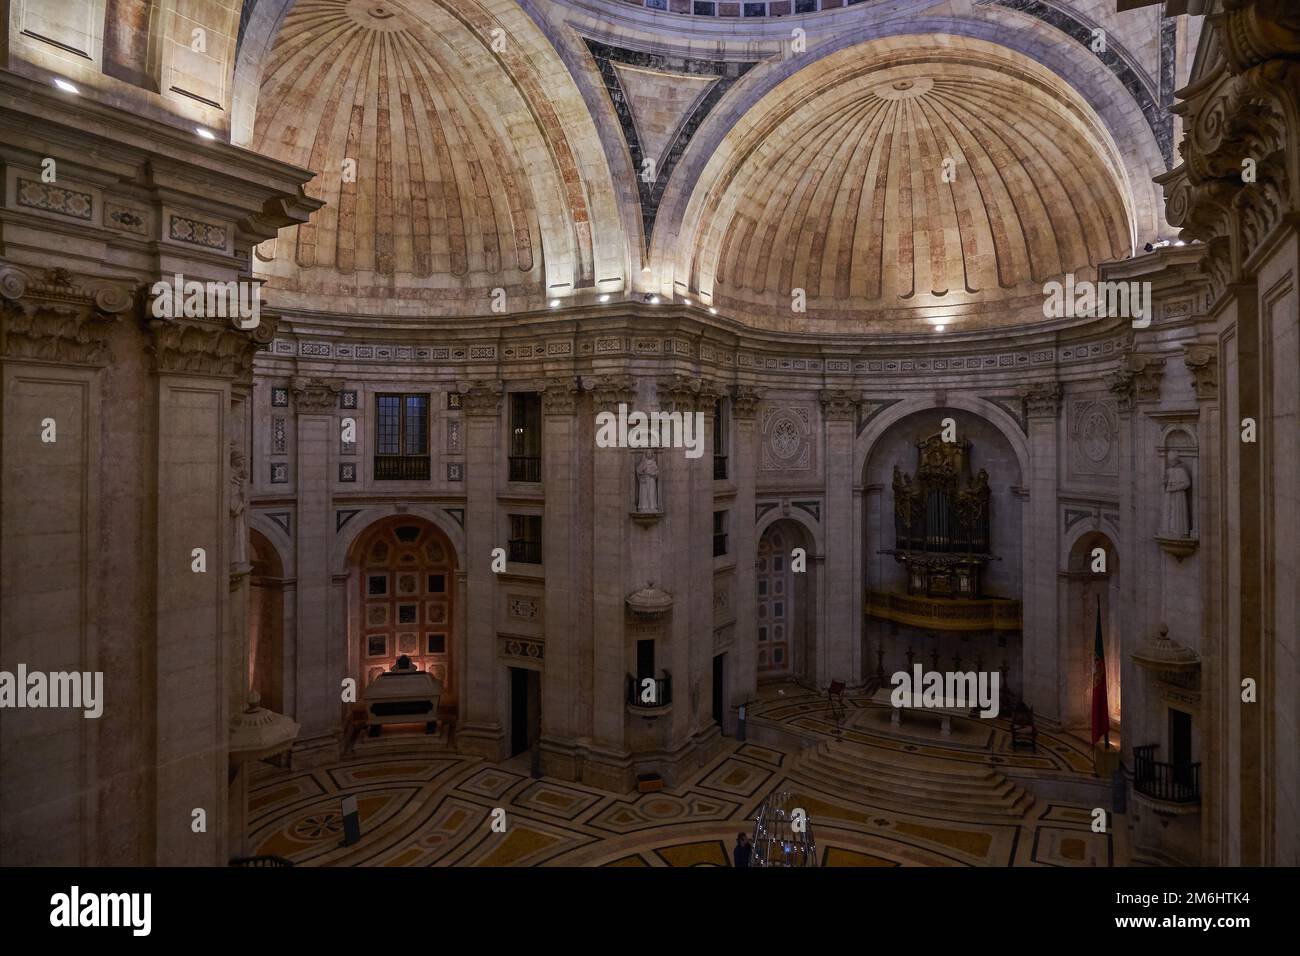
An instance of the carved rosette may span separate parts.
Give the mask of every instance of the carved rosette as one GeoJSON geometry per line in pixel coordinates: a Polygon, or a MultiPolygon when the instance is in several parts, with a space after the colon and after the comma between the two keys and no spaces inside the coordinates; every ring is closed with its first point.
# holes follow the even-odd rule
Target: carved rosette
{"type": "Polygon", "coordinates": [[[462,408],[467,416],[499,416],[501,403],[504,392],[502,382],[491,382],[459,383],[458,390],[462,396],[462,408]]]}
{"type": "Polygon", "coordinates": [[[754,419],[757,414],[757,410],[763,396],[763,389],[742,385],[734,387],[732,395],[732,414],[734,419],[754,419]]]}
{"type": "Polygon", "coordinates": [[[51,269],[38,276],[0,260],[0,356],[11,359],[97,366],[105,365],[110,360],[108,337],[113,327],[130,308],[135,300],[130,289],[121,286],[81,281],[64,268],[51,269]]]}
{"type": "Polygon", "coordinates": [[[574,413],[580,392],[579,382],[573,378],[547,380],[542,390],[543,414],[558,416],[570,416],[574,413]]]}
{"type": "Polygon", "coordinates": [[[1059,414],[1062,403],[1063,387],[1059,381],[1026,384],[1018,388],[1017,392],[1023,406],[1026,417],[1033,418],[1056,418],[1059,414]]]}
{"type": "Polygon", "coordinates": [[[1217,365],[1217,352],[1212,345],[1190,345],[1185,348],[1184,361],[1192,376],[1196,397],[1200,400],[1212,400],[1218,397],[1217,365]]]}
{"type": "Polygon", "coordinates": [[[344,383],[342,379],[296,376],[291,379],[290,385],[294,396],[296,410],[300,414],[326,414],[337,407],[339,394],[344,383]]]}
{"type": "Polygon", "coordinates": [[[823,418],[827,421],[841,421],[856,422],[858,408],[861,401],[861,395],[855,392],[841,389],[825,389],[820,392],[820,399],[823,411],[823,418]]]}
{"type": "Polygon", "coordinates": [[[596,411],[615,411],[620,403],[629,404],[634,400],[636,393],[636,382],[633,376],[624,374],[609,374],[597,376],[584,380],[584,386],[591,392],[596,411]]]}

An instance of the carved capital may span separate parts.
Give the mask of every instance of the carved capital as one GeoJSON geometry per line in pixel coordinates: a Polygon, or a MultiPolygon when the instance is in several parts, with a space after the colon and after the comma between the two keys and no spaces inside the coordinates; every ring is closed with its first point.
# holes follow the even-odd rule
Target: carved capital
{"type": "Polygon", "coordinates": [[[858,408],[861,401],[861,395],[857,392],[841,389],[822,389],[819,396],[823,410],[823,416],[826,421],[856,421],[858,408]]]}
{"type": "Polygon", "coordinates": [[[620,403],[629,403],[634,399],[636,392],[636,383],[633,376],[624,374],[606,374],[585,378],[582,383],[583,387],[591,393],[596,411],[614,411],[620,403]]]}
{"type": "Polygon", "coordinates": [[[8,263],[0,262],[0,356],[13,359],[53,362],[61,364],[104,365],[110,360],[107,340],[113,326],[132,305],[133,293],[125,287],[77,279],[67,269],[57,268],[35,275],[8,263]]]}
{"type": "MultiPolygon", "coordinates": [[[[679,374],[660,377],[657,382],[659,403],[664,410],[671,411],[694,412],[704,403],[706,396],[702,396],[702,380],[679,374]]],[[[711,410],[712,398],[707,396],[707,402],[711,410]]]]}
{"type": "Polygon", "coordinates": [[[1184,363],[1191,373],[1196,397],[1200,400],[1212,400],[1218,398],[1217,363],[1217,351],[1213,346],[1198,344],[1185,347],[1184,363]]]}
{"type": "Polygon", "coordinates": [[[561,416],[572,415],[575,410],[580,390],[578,380],[573,378],[547,380],[542,390],[543,414],[561,416]]]}
{"type": "Polygon", "coordinates": [[[458,390],[462,396],[462,407],[467,416],[496,416],[500,414],[500,408],[504,391],[502,382],[489,382],[459,383],[458,390]]]}
{"type": "Polygon", "coordinates": [[[294,376],[291,380],[290,385],[293,392],[296,409],[299,414],[325,414],[337,407],[339,394],[343,385],[343,379],[314,377],[294,376]]]}
{"type": "Polygon", "coordinates": [[[757,409],[762,400],[763,394],[762,389],[744,385],[739,385],[734,388],[732,396],[732,414],[734,419],[752,419],[756,417],[757,409]]]}
{"type": "Polygon", "coordinates": [[[1057,381],[1026,384],[1019,387],[1017,393],[1022,403],[1025,416],[1031,418],[1057,418],[1062,403],[1063,385],[1057,381]]]}

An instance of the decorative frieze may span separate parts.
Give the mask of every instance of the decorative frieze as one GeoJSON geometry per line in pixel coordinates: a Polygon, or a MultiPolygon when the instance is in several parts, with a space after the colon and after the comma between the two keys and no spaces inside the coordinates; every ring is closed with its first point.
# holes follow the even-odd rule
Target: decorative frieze
{"type": "Polygon", "coordinates": [[[545,642],[541,640],[518,637],[499,637],[499,653],[502,658],[526,660],[540,662],[544,660],[544,652],[545,642]]]}

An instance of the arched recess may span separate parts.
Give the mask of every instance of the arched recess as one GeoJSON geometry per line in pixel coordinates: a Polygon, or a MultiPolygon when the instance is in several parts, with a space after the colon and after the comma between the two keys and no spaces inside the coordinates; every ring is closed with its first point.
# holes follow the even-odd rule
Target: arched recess
{"type": "Polygon", "coordinates": [[[399,656],[407,656],[418,669],[430,672],[443,683],[440,709],[454,714],[461,680],[455,669],[461,655],[457,612],[461,597],[457,570],[459,566],[458,554],[450,538],[433,522],[408,514],[386,517],[365,527],[356,537],[348,553],[347,610],[348,675],[357,679],[359,689],[367,687],[379,674],[392,668],[399,656]]]}
{"type": "Polygon", "coordinates": [[[1066,728],[1086,729],[1090,726],[1096,635],[1099,608],[1106,668],[1107,698],[1111,731],[1119,732],[1121,724],[1121,675],[1124,669],[1121,634],[1121,571],[1118,552],[1111,537],[1093,525],[1075,528],[1066,537],[1066,563],[1061,577],[1060,624],[1063,646],[1060,650],[1062,698],[1062,723],[1066,728]]]}
{"type": "Polygon", "coordinates": [[[824,607],[819,560],[813,560],[817,547],[807,524],[788,517],[777,517],[757,532],[755,634],[745,637],[756,644],[755,656],[758,681],[773,680],[792,680],[801,684],[816,684],[820,616],[824,607]],[[793,553],[796,548],[804,549],[806,563],[804,571],[796,570],[793,553]]]}
{"type": "Polygon", "coordinates": [[[267,537],[255,528],[249,528],[250,543],[249,552],[252,566],[248,602],[248,627],[247,668],[249,689],[259,694],[262,706],[278,713],[284,713],[285,695],[285,615],[286,605],[284,564],[277,549],[267,537]]]}
{"type": "Polygon", "coordinates": [[[920,397],[896,404],[871,421],[859,437],[858,456],[863,519],[855,530],[862,552],[864,610],[861,678],[866,681],[920,664],[927,669],[999,671],[1002,689],[1019,696],[1023,691],[1023,637],[1010,602],[1021,602],[1024,592],[1024,514],[1020,491],[1028,466],[1028,451],[1018,426],[1005,411],[981,400],[949,395],[943,407],[920,397]],[[970,442],[965,458],[971,482],[985,471],[989,496],[987,561],[980,570],[978,594],[965,594],[957,589],[919,590],[899,556],[895,514],[894,469],[915,479],[919,468],[917,443],[942,433],[947,417],[955,420],[957,442],[970,442]]]}

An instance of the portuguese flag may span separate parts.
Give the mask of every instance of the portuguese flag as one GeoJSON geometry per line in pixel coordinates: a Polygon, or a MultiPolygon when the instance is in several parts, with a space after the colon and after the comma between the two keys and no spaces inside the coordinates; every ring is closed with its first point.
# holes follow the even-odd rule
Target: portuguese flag
{"type": "Polygon", "coordinates": [[[1106,672],[1100,605],[1100,596],[1097,600],[1094,658],[1091,692],[1092,713],[1091,718],[1091,737],[1094,744],[1100,739],[1105,739],[1105,746],[1109,747],[1109,726],[1106,672]]]}

